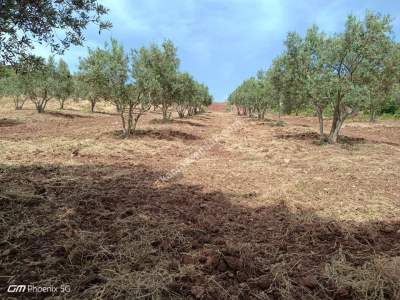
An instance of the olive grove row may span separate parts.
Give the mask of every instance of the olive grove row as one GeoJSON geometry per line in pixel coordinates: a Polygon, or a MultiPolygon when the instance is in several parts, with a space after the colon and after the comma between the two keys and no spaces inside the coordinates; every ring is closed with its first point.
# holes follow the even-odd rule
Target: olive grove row
{"type": "Polygon", "coordinates": [[[22,60],[11,68],[4,66],[0,71],[0,89],[1,95],[13,98],[16,109],[21,109],[27,100],[32,101],[39,113],[44,112],[49,101],[53,99],[58,101],[62,110],[66,99],[73,98],[77,100],[89,100],[92,113],[98,101],[106,101],[114,104],[121,117],[123,131],[125,136],[133,134],[140,117],[151,108],[161,110],[164,121],[170,119],[172,110],[176,110],[180,118],[194,115],[204,110],[213,100],[206,86],[195,81],[190,74],[178,71],[180,62],[177,56],[177,50],[171,41],[167,40],[161,46],[153,44],[149,47],[142,47],[126,53],[122,45],[113,39],[102,48],[90,49],[87,57],[80,59],[78,72],[72,75],[66,63],[61,58],[57,64],[51,55],[46,61],[40,57],[31,57],[22,60]]]}
{"type": "Polygon", "coordinates": [[[272,66],[265,72],[259,71],[257,76],[246,80],[230,95],[228,100],[231,105],[236,106],[238,114],[255,115],[262,119],[267,109],[275,108],[280,112],[290,113],[296,111],[313,108],[319,120],[321,141],[336,143],[343,124],[348,117],[361,111],[370,115],[370,120],[374,121],[377,113],[385,106],[391,105],[400,112],[399,94],[400,74],[400,45],[394,41],[391,29],[391,17],[367,12],[363,21],[351,15],[347,18],[343,32],[329,36],[320,31],[316,25],[309,28],[304,38],[294,32],[289,33],[285,42],[285,51],[273,61],[272,66]],[[332,117],[331,129],[328,135],[324,135],[324,119],[327,115],[332,117]]]}

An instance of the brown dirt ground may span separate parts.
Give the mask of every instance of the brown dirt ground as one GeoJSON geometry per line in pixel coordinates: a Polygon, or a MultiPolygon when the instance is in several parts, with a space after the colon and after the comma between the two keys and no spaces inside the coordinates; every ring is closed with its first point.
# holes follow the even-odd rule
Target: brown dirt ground
{"type": "Polygon", "coordinates": [[[214,111],[224,112],[227,111],[227,104],[225,103],[214,103],[209,106],[209,110],[214,111]]]}
{"type": "Polygon", "coordinates": [[[85,299],[376,299],[400,299],[400,121],[388,121],[371,124],[350,120],[345,126],[341,142],[336,145],[318,145],[316,118],[284,117],[285,126],[277,126],[273,116],[262,122],[236,116],[218,106],[201,115],[165,124],[159,122],[159,112],[148,113],[140,122],[138,135],[127,140],[119,138],[120,122],[112,107],[100,104],[101,113],[88,113],[86,104],[68,104],[66,110],[60,111],[51,106],[46,114],[37,114],[29,104],[23,111],[13,111],[12,105],[2,103],[0,109],[0,295],[11,297],[6,291],[8,284],[32,284],[42,286],[70,284],[71,293],[37,294],[20,294],[20,298],[85,299]],[[160,182],[160,178],[178,166],[181,172],[166,182],[160,182]]]}

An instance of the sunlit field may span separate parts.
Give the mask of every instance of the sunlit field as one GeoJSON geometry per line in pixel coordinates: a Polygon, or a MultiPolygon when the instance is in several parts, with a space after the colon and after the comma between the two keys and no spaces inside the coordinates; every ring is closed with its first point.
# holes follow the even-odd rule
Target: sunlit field
{"type": "Polygon", "coordinates": [[[222,299],[329,298],[346,299],[353,295],[375,299],[387,294],[393,299],[399,296],[400,244],[400,209],[398,203],[400,192],[400,121],[381,121],[374,124],[354,120],[345,125],[342,141],[334,145],[320,145],[315,117],[284,117],[284,126],[276,126],[276,115],[269,115],[262,122],[227,112],[224,105],[213,105],[205,112],[190,119],[174,119],[168,123],[162,123],[160,112],[150,112],[144,117],[138,134],[128,139],[120,137],[120,121],[114,107],[102,104],[94,114],[89,112],[88,103],[67,102],[64,111],[50,106],[47,113],[37,114],[31,104],[16,112],[11,104],[2,101],[0,131],[1,163],[0,183],[2,248],[1,273],[12,277],[15,282],[34,282],[39,286],[59,286],[67,283],[72,290],[67,297],[115,299],[125,297],[222,299]],[[166,180],[161,178],[180,166],[179,173],[166,180]],[[189,165],[183,162],[202,149],[189,165]]]}

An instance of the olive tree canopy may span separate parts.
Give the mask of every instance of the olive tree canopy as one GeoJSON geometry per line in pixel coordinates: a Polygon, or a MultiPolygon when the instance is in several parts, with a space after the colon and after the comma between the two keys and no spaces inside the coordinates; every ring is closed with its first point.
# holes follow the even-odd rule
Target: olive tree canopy
{"type": "Polygon", "coordinates": [[[111,27],[111,23],[102,20],[102,16],[106,14],[108,10],[96,0],[66,0],[62,1],[50,0],[2,0],[0,3],[0,64],[14,64],[21,57],[27,57],[31,49],[33,49],[35,43],[49,45],[54,53],[60,54],[71,45],[81,45],[84,39],[83,30],[91,23],[97,24],[100,30],[111,27]]]}

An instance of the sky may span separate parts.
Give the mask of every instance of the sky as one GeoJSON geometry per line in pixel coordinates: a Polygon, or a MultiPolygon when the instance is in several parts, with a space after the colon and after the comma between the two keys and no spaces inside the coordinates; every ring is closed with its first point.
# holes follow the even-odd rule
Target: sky
{"type": "MultiPolygon", "coordinates": [[[[283,42],[289,31],[295,31],[303,35],[312,24],[317,24],[321,30],[329,34],[342,32],[347,14],[353,14],[362,18],[367,10],[391,15],[393,19],[393,29],[396,40],[400,38],[400,0],[394,0],[273,0],[150,0],[102,0],[102,4],[111,10],[105,18],[113,23],[113,28],[99,34],[98,28],[92,25],[87,28],[85,46],[81,47],[71,47],[63,56],[73,71],[77,70],[79,58],[87,55],[87,48],[101,47],[112,37],[120,41],[124,46],[126,51],[153,43],[161,43],[166,39],[171,39],[178,49],[178,55],[181,61],[180,70],[190,72],[197,81],[207,84],[216,102],[223,102],[235,88],[245,79],[256,74],[258,69],[267,69],[271,63],[283,50],[283,42]]],[[[49,49],[43,46],[38,46],[34,53],[47,57],[50,53],[49,49]]]]}

